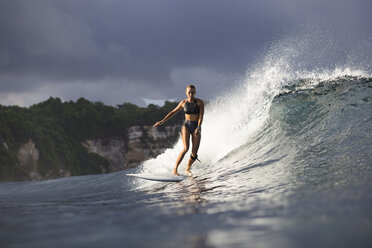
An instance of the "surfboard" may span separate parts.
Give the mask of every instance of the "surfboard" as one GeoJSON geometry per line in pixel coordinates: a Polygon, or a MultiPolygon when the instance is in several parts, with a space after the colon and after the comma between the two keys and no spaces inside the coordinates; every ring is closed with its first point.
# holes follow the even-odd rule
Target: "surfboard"
{"type": "Polygon", "coordinates": [[[179,182],[187,178],[188,176],[180,174],[179,176],[168,173],[165,173],[161,174],[127,174],[125,175],[135,177],[147,180],[155,181],[168,182],[179,182]]]}

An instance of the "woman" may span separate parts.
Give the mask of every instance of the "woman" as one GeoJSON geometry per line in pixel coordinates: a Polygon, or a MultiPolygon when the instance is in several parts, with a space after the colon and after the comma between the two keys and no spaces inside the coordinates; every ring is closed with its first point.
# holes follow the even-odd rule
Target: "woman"
{"type": "Polygon", "coordinates": [[[176,175],[179,175],[177,171],[178,167],[189,148],[189,143],[190,135],[192,138],[192,149],[190,157],[188,161],[186,170],[186,174],[190,176],[192,175],[190,169],[192,165],[197,158],[197,154],[201,138],[201,125],[203,120],[204,110],[204,105],[203,101],[194,97],[196,93],[196,89],[194,85],[188,85],[186,88],[187,99],[182,100],[175,109],[168,113],[164,119],[156,123],[154,127],[161,125],[165,122],[171,118],[178,112],[183,109],[185,113],[185,120],[183,124],[181,129],[181,133],[183,145],[183,149],[178,156],[175,166],[172,173],[176,175]]]}

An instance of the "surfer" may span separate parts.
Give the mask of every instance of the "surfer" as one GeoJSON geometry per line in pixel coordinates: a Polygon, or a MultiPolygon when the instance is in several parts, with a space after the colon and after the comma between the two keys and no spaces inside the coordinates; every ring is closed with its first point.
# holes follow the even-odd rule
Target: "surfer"
{"type": "Polygon", "coordinates": [[[186,170],[186,174],[190,176],[192,175],[190,169],[195,160],[198,158],[197,154],[201,139],[201,126],[203,121],[204,109],[204,104],[201,99],[195,98],[196,90],[195,85],[187,85],[185,94],[186,92],[187,99],[182,100],[175,109],[166,115],[164,119],[156,123],[154,127],[161,125],[165,122],[171,118],[178,112],[183,109],[185,113],[185,120],[181,128],[181,133],[183,145],[183,149],[178,156],[176,162],[175,166],[172,172],[173,174],[178,175],[177,169],[182,160],[184,156],[187,152],[189,148],[190,135],[192,139],[192,149],[190,157],[188,161],[186,170]]]}

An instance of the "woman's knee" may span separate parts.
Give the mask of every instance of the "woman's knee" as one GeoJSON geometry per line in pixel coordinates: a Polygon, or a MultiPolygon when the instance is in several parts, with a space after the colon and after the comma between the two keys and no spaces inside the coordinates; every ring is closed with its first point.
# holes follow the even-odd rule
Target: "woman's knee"
{"type": "Polygon", "coordinates": [[[184,154],[187,153],[188,149],[189,151],[189,146],[185,146],[182,151],[184,154]]]}

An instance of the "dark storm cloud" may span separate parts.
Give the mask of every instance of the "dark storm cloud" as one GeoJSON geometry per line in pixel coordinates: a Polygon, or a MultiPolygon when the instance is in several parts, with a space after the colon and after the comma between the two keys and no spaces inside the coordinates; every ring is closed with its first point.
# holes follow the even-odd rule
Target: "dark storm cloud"
{"type": "Polygon", "coordinates": [[[1,27],[2,38],[1,47],[4,53],[2,72],[34,74],[39,74],[56,79],[84,78],[89,79],[107,76],[160,81],[168,79],[170,66],[211,65],[233,68],[250,54],[249,48],[254,47],[263,42],[265,35],[270,35],[277,25],[272,16],[261,13],[268,6],[250,6],[246,3],[239,7],[226,1],[218,4],[218,0],[211,6],[204,1],[193,2],[185,1],[38,1],[10,1],[1,5],[3,20],[1,27]],[[271,23],[263,27],[256,25],[259,23],[271,23]]]}
{"type": "MultiPolygon", "coordinates": [[[[273,40],[284,30],[293,28],[303,18],[315,17],[321,21],[339,20],[334,16],[346,16],[345,22],[347,26],[353,14],[356,20],[368,12],[371,4],[367,1],[358,1],[357,7],[347,1],[312,1],[312,3],[287,0],[288,1],[217,1],[188,1],[166,0],[161,1],[77,0],[70,1],[14,0],[0,0],[0,92],[23,92],[47,85],[69,84],[68,89],[62,90],[65,98],[76,93],[73,85],[92,84],[109,84],[108,88],[121,87],[123,96],[133,101],[134,97],[149,96],[170,98],[180,84],[195,77],[190,75],[204,75],[198,80],[218,79],[218,75],[235,75],[243,72],[245,67],[273,40]],[[143,95],[133,95],[138,94],[138,89],[142,89],[143,95]],[[187,71],[189,75],[181,78],[187,71]],[[132,85],[141,85],[136,88],[132,85]]],[[[94,92],[94,87],[80,87],[85,97],[99,98],[100,92],[94,92]]],[[[201,85],[206,90],[211,85],[201,85]]],[[[368,23],[371,18],[364,17],[368,23]]]]}

